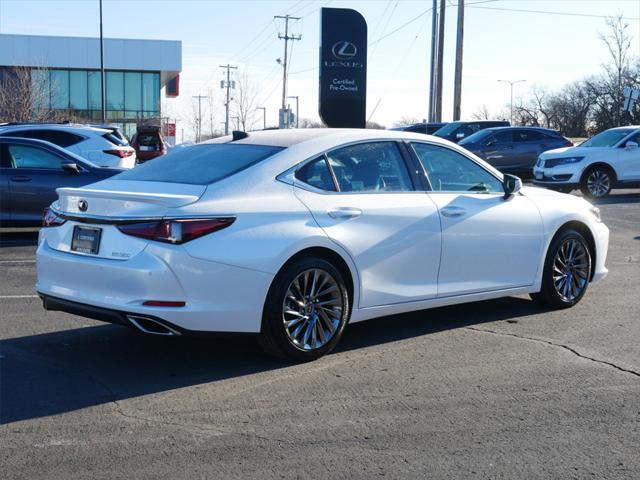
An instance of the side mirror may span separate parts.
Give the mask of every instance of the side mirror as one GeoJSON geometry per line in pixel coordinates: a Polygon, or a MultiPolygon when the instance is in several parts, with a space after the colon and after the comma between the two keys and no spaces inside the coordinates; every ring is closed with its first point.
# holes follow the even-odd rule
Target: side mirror
{"type": "Polygon", "coordinates": [[[76,163],[64,163],[61,168],[66,172],[70,174],[76,174],[80,173],[80,169],[76,163]]]}
{"type": "Polygon", "coordinates": [[[462,132],[458,132],[455,136],[456,139],[459,140],[463,139],[465,136],[466,135],[462,132]]]}
{"type": "Polygon", "coordinates": [[[638,143],[633,141],[628,141],[625,146],[627,150],[628,149],[634,149],[639,147],[638,143]]]}
{"type": "Polygon", "coordinates": [[[522,188],[522,181],[519,177],[512,175],[508,174],[504,174],[503,181],[503,187],[505,194],[504,199],[508,198],[513,195],[517,194],[522,188]]]}

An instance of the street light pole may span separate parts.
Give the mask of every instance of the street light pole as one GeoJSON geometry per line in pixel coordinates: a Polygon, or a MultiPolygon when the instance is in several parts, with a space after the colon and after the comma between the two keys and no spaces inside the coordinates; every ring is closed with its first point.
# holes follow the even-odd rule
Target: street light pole
{"type": "Polygon", "coordinates": [[[520,83],[522,82],[526,82],[526,80],[525,79],[513,80],[503,80],[499,79],[498,82],[508,83],[510,86],[510,123],[513,124],[513,88],[514,84],[520,83]]]}
{"type": "Polygon", "coordinates": [[[262,110],[263,112],[263,130],[266,130],[266,107],[257,107],[256,110],[262,110]]]}
{"type": "Polygon", "coordinates": [[[104,54],[103,22],[103,15],[102,0],[99,0],[99,19],[100,41],[100,64],[101,86],[101,119],[103,124],[106,123],[106,109],[105,86],[104,54]]]}
{"type": "Polygon", "coordinates": [[[296,103],[296,128],[299,128],[299,96],[288,96],[288,98],[290,98],[295,99],[296,103]]]}

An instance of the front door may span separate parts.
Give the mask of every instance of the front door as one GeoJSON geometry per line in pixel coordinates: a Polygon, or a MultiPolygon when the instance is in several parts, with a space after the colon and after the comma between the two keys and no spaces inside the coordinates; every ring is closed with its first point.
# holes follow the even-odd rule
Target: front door
{"type": "Polygon", "coordinates": [[[436,206],[425,192],[416,189],[399,145],[391,140],[356,144],[339,148],[309,163],[297,172],[294,182],[296,195],[309,209],[318,224],[330,238],[350,255],[357,267],[360,277],[360,308],[421,300],[435,297],[437,293],[437,278],[440,259],[440,221],[436,206]]]}
{"type": "Polygon", "coordinates": [[[412,143],[413,147],[425,170],[432,187],[429,195],[437,205],[442,225],[442,253],[438,284],[438,297],[444,297],[528,286],[535,282],[538,267],[542,252],[543,228],[540,215],[535,204],[524,195],[517,194],[505,199],[501,181],[494,174],[463,154],[443,146],[423,143],[412,143]]]}
{"type": "MultiPolygon", "coordinates": [[[[615,166],[618,173],[618,179],[622,181],[640,181],[640,148],[636,147],[627,147],[625,141],[625,146],[618,148],[617,157],[618,155],[617,163],[615,166]]],[[[640,131],[626,140],[640,145],[640,131]]]]}

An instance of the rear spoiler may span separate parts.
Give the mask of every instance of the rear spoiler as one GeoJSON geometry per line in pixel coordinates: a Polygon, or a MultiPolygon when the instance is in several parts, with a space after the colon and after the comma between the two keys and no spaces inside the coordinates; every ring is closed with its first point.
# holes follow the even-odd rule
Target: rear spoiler
{"type": "Polygon", "coordinates": [[[202,195],[188,194],[179,194],[121,191],[64,187],[55,189],[60,199],[60,207],[64,210],[66,210],[63,199],[69,202],[77,201],[81,198],[104,198],[122,200],[130,200],[136,202],[154,204],[169,207],[177,207],[196,202],[202,195]]]}

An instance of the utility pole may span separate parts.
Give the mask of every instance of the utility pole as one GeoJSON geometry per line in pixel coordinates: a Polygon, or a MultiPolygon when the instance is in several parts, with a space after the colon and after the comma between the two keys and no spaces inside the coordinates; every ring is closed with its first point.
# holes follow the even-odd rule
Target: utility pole
{"type": "MultiPolygon", "coordinates": [[[[287,111],[286,98],[287,100],[287,87],[288,65],[288,42],[291,41],[301,40],[301,35],[289,35],[289,20],[300,20],[300,17],[293,17],[287,14],[283,16],[274,16],[275,19],[284,19],[285,27],[285,31],[284,35],[278,33],[278,38],[284,40],[284,55],[283,60],[279,62],[283,67],[283,79],[282,102],[281,107],[283,111],[287,111]]],[[[287,115],[286,117],[286,125],[280,125],[281,129],[284,126],[289,127],[289,120],[287,115]]]]}
{"type": "Polygon", "coordinates": [[[299,128],[299,96],[288,96],[288,98],[295,99],[296,103],[296,128],[299,128]]]}
{"type": "Polygon", "coordinates": [[[262,110],[263,112],[263,130],[266,130],[266,107],[257,107],[256,110],[262,110]]]}
{"type": "Polygon", "coordinates": [[[229,135],[229,120],[230,98],[230,89],[235,87],[235,82],[232,83],[230,79],[230,74],[231,70],[237,69],[237,66],[233,66],[229,64],[225,65],[220,65],[220,68],[226,69],[226,81],[224,80],[221,81],[221,88],[226,88],[225,116],[225,135],[229,135]]]}
{"type": "Polygon", "coordinates": [[[508,83],[510,86],[510,123],[513,124],[513,88],[514,84],[520,83],[522,82],[526,82],[525,78],[518,80],[496,80],[499,82],[508,83]]]}
{"type": "Polygon", "coordinates": [[[456,53],[455,63],[454,88],[453,122],[454,121],[460,120],[461,114],[462,73],[463,61],[463,47],[464,25],[464,0],[458,0],[457,30],[456,53]]]}
{"type": "Polygon", "coordinates": [[[438,34],[438,41],[437,45],[438,49],[437,58],[437,71],[436,94],[436,104],[435,108],[436,122],[442,122],[442,102],[443,80],[444,41],[445,29],[445,14],[446,0],[441,0],[440,5],[438,23],[439,21],[438,34]]]}
{"type": "Polygon", "coordinates": [[[100,44],[100,64],[101,86],[101,119],[103,124],[106,123],[106,106],[105,83],[104,54],[103,22],[103,15],[102,0],[99,0],[99,16],[100,44]]]}
{"type": "Polygon", "coordinates": [[[429,103],[428,122],[434,122],[435,118],[435,103],[436,81],[436,71],[437,49],[437,30],[438,26],[437,19],[437,0],[433,0],[432,13],[432,24],[431,47],[430,70],[430,82],[429,103]]]}
{"type": "Polygon", "coordinates": [[[208,98],[207,96],[198,95],[192,97],[198,99],[198,119],[197,126],[196,143],[199,143],[201,139],[201,127],[202,123],[201,108],[201,100],[204,99],[208,98]]]}

